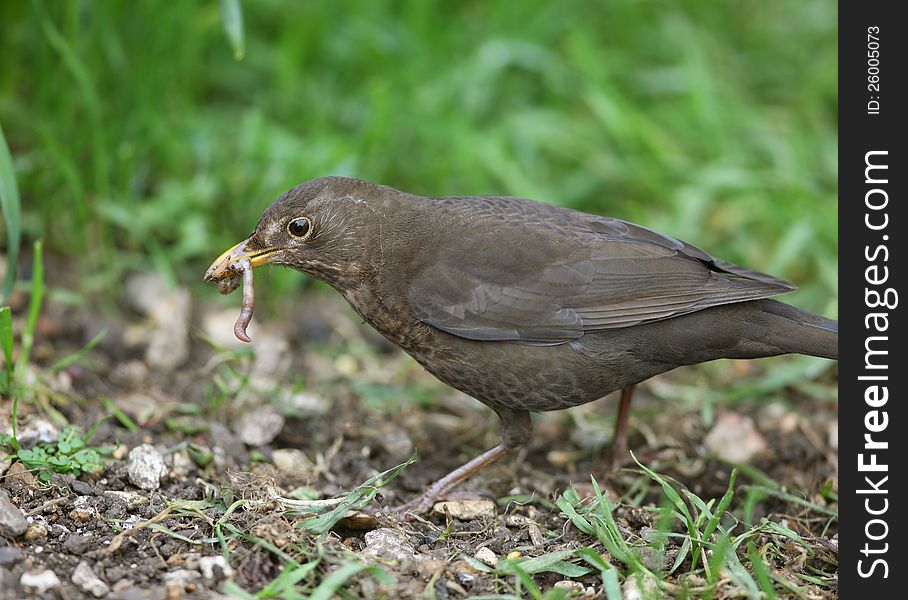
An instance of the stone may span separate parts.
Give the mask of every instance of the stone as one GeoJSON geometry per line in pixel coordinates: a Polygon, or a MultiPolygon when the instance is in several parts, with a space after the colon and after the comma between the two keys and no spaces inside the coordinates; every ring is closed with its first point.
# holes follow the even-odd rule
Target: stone
{"type": "Polygon", "coordinates": [[[463,521],[467,521],[484,518],[494,518],[496,514],[495,503],[489,500],[482,499],[478,500],[468,500],[446,501],[436,503],[433,510],[436,514],[445,515],[447,511],[452,517],[463,521]]]}
{"type": "Polygon", "coordinates": [[[278,471],[295,478],[305,479],[314,474],[316,467],[308,458],[303,451],[296,449],[279,449],[273,451],[271,457],[274,464],[278,471]]]}
{"type": "Polygon", "coordinates": [[[45,571],[27,572],[20,577],[20,585],[27,590],[40,596],[45,595],[49,590],[57,588],[62,584],[56,573],[50,570],[43,570],[45,571]]]}
{"type": "Polygon", "coordinates": [[[127,471],[130,482],[141,489],[150,490],[155,490],[159,488],[161,479],[166,472],[166,467],[162,456],[152,445],[144,444],[131,450],[127,459],[127,471]]]}
{"type": "Polygon", "coordinates": [[[490,567],[496,567],[499,560],[494,551],[487,547],[481,547],[475,552],[474,557],[490,567]]]}
{"type": "Polygon", "coordinates": [[[74,480],[69,484],[72,491],[79,495],[84,496],[92,495],[94,491],[91,485],[79,480],[74,480]]]}
{"type": "Polygon", "coordinates": [[[748,463],[755,457],[766,450],[768,446],[764,438],[757,429],[752,419],[729,411],[720,415],[713,426],[704,439],[704,445],[708,452],[724,460],[734,463],[748,463]]]}
{"type": "Polygon", "coordinates": [[[246,444],[250,446],[260,446],[270,443],[280,432],[284,425],[285,419],[278,409],[270,405],[264,405],[247,412],[240,416],[234,425],[234,429],[239,438],[246,444]]]}
{"type": "Polygon", "coordinates": [[[395,529],[385,528],[380,528],[365,534],[366,547],[361,554],[363,559],[370,562],[391,561],[399,563],[405,563],[424,560],[428,557],[417,553],[404,533],[395,529]]]}
{"type": "Polygon", "coordinates": [[[21,510],[10,502],[4,493],[0,493],[0,536],[15,539],[25,534],[29,527],[29,524],[21,510]]]}
{"type": "Polygon", "coordinates": [[[108,594],[110,590],[109,586],[96,575],[90,566],[86,561],[81,561],[77,566],[72,575],[71,579],[73,583],[83,591],[97,598],[101,598],[108,594]]]}

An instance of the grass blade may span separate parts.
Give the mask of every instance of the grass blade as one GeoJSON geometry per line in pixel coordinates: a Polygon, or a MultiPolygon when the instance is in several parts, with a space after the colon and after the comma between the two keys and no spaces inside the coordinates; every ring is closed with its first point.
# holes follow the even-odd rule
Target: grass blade
{"type": "Polygon", "coordinates": [[[10,151],[3,132],[2,126],[0,126],[0,206],[4,218],[7,237],[7,269],[2,289],[2,299],[7,302],[16,278],[16,268],[21,237],[21,209],[20,198],[10,151]]]}
{"type": "Polygon", "coordinates": [[[5,393],[9,394],[13,384],[14,370],[14,364],[12,359],[12,355],[14,346],[14,336],[12,322],[11,310],[8,306],[0,307],[0,346],[2,349],[5,361],[5,372],[4,389],[5,393]]]}
{"type": "Polygon", "coordinates": [[[224,29],[233,52],[235,60],[243,60],[245,53],[245,44],[244,27],[242,13],[242,9],[239,0],[221,0],[220,4],[221,14],[224,29]]]}
{"type": "Polygon", "coordinates": [[[34,338],[34,332],[36,328],[44,292],[43,251],[43,240],[37,240],[34,245],[31,294],[25,327],[22,333],[20,353],[17,362],[16,368],[21,373],[28,361],[34,338]]]}

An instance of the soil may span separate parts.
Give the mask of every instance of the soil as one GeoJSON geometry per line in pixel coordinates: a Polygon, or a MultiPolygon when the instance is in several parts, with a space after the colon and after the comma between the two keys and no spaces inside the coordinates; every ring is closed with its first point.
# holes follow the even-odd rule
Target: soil
{"type": "MultiPolygon", "coordinates": [[[[608,493],[619,529],[631,544],[643,544],[660,526],[657,508],[665,504],[661,488],[633,463],[618,472],[603,473],[616,398],[537,417],[534,437],[527,447],[459,487],[449,498],[481,510],[476,519],[436,512],[403,522],[391,510],[435,479],[498,442],[496,417],[477,402],[445,387],[364,325],[332,294],[307,290],[304,299],[277,312],[260,309],[251,328],[252,350],[231,339],[239,298],[209,299],[161,321],[142,301],[115,307],[75,306],[52,299],[45,303],[37,334],[28,400],[18,407],[21,435],[71,423],[86,431],[114,407],[129,419],[105,418],[89,444],[107,451],[104,469],[97,474],[56,475],[44,483],[16,463],[0,480],[0,490],[26,517],[29,527],[23,535],[0,537],[0,598],[46,597],[183,598],[238,597],[235,586],[255,594],[290,566],[319,561],[307,579],[309,592],[344,565],[364,559],[387,575],[365,570],[342,583],[349,597],[448,598],[515,593],[518,579],[482,568],[482,562],[589,547],[608,558],[608,552],[594,537],[580,532],[553,503],[573,483],[581,495],[591,495],[590,473],[608,493]],[[416,450],[416,461],[380,490],[368,507],[321,536],[299,526],[305,515],[274,498],[329,498],[349,492],[371,477],[409,459],[416,450]],[[129,451],[145,443],[156,448],[167,466],[157,490],[137,488],[128,472],[129,451]],[[104,326],[109,333],[84,359],[53,373],[47,368],[91,339],[104,326]],[[60,582],[45,590],[25,584],[49,569],[60,582]],[[182,357],[151,351],[163,334],[169,350],[186,345],[182,357]],[[72,576],[82,562],[101,584],[72,576]],[[175,323],[185,323],[183,330],[164,334],[175,323]]],[[[743,416],[757,438],[757,451],[738,472],[731,512],[758,524],[763,517],[797,532],[802,542],[764,532],[755,538],[778,577],[791,582],[791,597],[835,598],[837,518],[811,506],[836,511],[836,367],[827,368],[811,381],[781,377],[779,385],[767,385],[790,357],[765,361],[724,362],[678,370],[640,385],[633,409],[631,447],[646,466],[707,501],[724,495],[733,468],[705,446],[708,435],[726,415],[743,416]],[[755,485],[777,485],[777,495],[756,494],[755,485]],[[738,401],[727,405],[724,390],[735,390],[738,401]]],[[[531,577],[541,591],[558,585],[573,597],[601,597],[604,585],[598,573],[571,576],[544,571],[531,577]]],[[[656,570],[669,570],[681,547],[681,537],[668,539],[662,552],[643,547],[639,554],[656,570]]],[[[702,588],[705,582],[689,574],[690,559],[666,579],[668,597],[702,588]]],[[[141,294],[166,303],[174,292],[153,278],[141,294]]],[[[732,578],[720,583],[718,597],[737,596],[732,578]]],[[[11,419],[11,401],[3,399],[0,428],[11,419]]]]}

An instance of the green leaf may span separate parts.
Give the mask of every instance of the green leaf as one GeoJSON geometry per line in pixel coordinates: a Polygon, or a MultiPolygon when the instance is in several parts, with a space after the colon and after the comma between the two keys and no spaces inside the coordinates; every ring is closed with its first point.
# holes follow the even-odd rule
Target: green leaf
{"type": "Polygon", "coordinates": [[[405,468],[414,462],[415,455],[406,462],[387,470],[371,478],[356,488],[347,495],[344,500],[327,513],[303,519],[299,525],[316,534],[325,534],[350,510],[357,510],[366,506],[375,496],[379,489],[391,481],[405,468]]]}
{"type": "Polygon", "coordinates": [[[7,268],[2,290],[2,298],[7,301],[15,282],[17,272],[16,268],[21,237],[21,204],[11,154],[1,125],[0,127],[0,206],[4,218],[7,237],[7,268]]]}
{"type": "Polygon", "coordinates": [[[352,562],[343,565],[324,578],[321,583],[313,592],[308,600],[331,600],[335,594],[348,579],[363,571],[366,571],[381,582],[386,583],[390,582],[390,578],[384,571],[377,567],[357,562],[352,562]]]}
{"type": "Polygon", "coordinates": [[[36,240],[33,247],[33,259],[32,272],[31,293],[25,327],[21,337],[21,346],[16,367],[19,372],[23,372],[23,368],[28,362],[43,298],[44,290],[43,247],[43,240],[36,240]]]}
{"type": "Polygon", "coordinates": [[[245,52],[244,28],[242,10],[239,0],[220,0],[221,15],[224,29],[234,54],[235,60],[243,60],[245,52]]]}

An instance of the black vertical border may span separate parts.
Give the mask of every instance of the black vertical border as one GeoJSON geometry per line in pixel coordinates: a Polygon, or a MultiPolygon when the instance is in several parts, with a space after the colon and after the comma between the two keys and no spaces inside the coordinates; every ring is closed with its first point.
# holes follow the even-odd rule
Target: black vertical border
{"type": "MultiPolygon", "coordinates": [[[[839,7],[839,250],[840,277],[839,514],[839,598],[892,598],[905,597],[904,573],[908,566],[902,561],[906,513],[904,496],[897,491],[908,482],[902,440],[908,435],[903,382],[908,370],[904,354],[898,347],[908,341],[902,337],[900,306],[893,309],[868,308],[866,300],[866,269],[873,264],[889,266],[889,281],[875,289],[891,288],[904,292],[904,271],[908,269],[902,249],[908,220],[905,210],[900,210],[905,198],[906,163],[903,137],[908,134],[903,113],[908,107],[904,84],[908,59],[905,40],[908,35],[908,22],[895,14],[902,3],[876,0],[842,2],[839,7]],[[868,413],[876,409],[865,402],[865,391],[871,383],[858,378],[869,373],[865,368],[865,341],[869,335],[886,335],[885,349],[879,340],[876,347],[889,353],[876,362],[888,362],[888,381],[877,382],[888,387],[889,401],[875,410],[886,411],[889,423],[884,431],[872,434],[874,439],[888,442],[890,448],[876,451],[878,462],[889,465],[888,480],[880,486],[880,473],[858,472],[858,454],[865,453],[864,463],[870,460],[864,447],[868,413]],[[874,231],[866,226],[865,194],[873,188],[883,188],[888,194],[888,206],[870,217],[878,223],[886,211],[890,222],[886,230],[874,231]],[[868,34],[868,28],[879,27],[879,91],[869,88],[868,34]],[[865,154],[872,151],[887,151],[873,160],[888,163],[888,177],[877,170],[877,178],[886,177],[889,182],[877,185],[865,183],[865,154]],[[888,311],[888,332],[881,334],[864,326],[867,313],[888,311]],[[867,573],[876,557],[886,561],[889,575],[880,563],[868,578],[859,575],[859,560],[867,573]],[[885,245],[890,255],[885,263],[882,251],[874,262],[865,257],[880,245],[885,245]],[[870,488],[864,476],[889,493],[872,495],[858,492],[870,488]],[[873,510],[883,507],[888,499],[887,512],[878,516],[870,515],[864,501],[870,499],[873,510]],[[879,101],[879,114],[870,114],[869,101],[879,101]],[[869,520],[881,518],[887,526],[876,522],[867,530],[869,520]],[[885,550],[877,554],[866,552],[865,543],[873,550],[885,550]],[[867,533],[877,537],[888,531],[884,539],[872,540],[867,533]]],[[[876,193],[873,200],[878,203],[882,196],[876,193]]]]}

